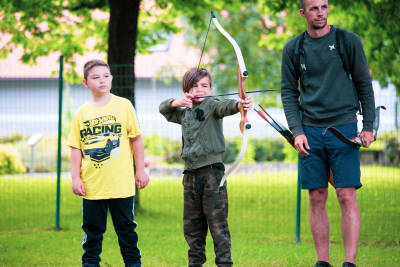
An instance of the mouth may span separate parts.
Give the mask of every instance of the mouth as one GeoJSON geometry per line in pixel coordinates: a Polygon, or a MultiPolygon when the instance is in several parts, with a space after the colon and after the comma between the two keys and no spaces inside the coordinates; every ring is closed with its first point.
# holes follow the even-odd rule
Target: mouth
{"type": "Polygon", "coordinates": [[[196,95],[192,98],[195,99],[196,99],[196,100],[204,98],[204,95],[196,95]]]}

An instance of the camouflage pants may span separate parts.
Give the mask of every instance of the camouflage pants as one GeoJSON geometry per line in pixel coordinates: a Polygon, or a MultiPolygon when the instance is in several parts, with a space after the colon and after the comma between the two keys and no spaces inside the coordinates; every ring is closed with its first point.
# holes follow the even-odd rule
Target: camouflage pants
{"type": "Polygon", "coordinates": [[[189,247],[188,253],[189,261],[189,266],[202,266],[206,260],[205,249],[207,232],[209,227],[214,243],[215,261],[217,266],[232,266],[233,262],[231,258],[231,247],[230,234],[227,220],[228,214],[228,202],[226,184],[219,191],[219,185],[224,173],[224,167],[222,163],[217,163],[212,165],[192,171],[185,171],[183,179],[184,193],[184,216],[183,220],[184,228],[184,235],[189,247]]]}

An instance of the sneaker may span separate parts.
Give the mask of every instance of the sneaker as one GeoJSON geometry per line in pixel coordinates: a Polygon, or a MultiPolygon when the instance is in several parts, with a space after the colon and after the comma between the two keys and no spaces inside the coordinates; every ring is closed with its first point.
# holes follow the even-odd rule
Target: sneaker
{"type": "Polygon", "coordinates": [[[356,267],[356,265],[352,263],[348,262],[344,262],[342,266],[343,267],[356,267]]]}
{"type": "Polygon", "coordinates": [[[329,262],[321,261],[317,261],[317,263],[312,267],[332,267],[329,262]]]}

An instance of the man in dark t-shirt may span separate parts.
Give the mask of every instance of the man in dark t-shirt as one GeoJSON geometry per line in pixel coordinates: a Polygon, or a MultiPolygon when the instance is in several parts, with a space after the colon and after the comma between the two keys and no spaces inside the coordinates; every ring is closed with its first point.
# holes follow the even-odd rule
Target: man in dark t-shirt
{"type": "Polygon", "coordinates": [[[328,192],[329,169],[332,169],[335,188],[339,203],[342,210],[342,230],[346,255],[343,266],[355,266],[360,230],[361,221],[356,198],[356,189],[361,188],[359,150],[341,141],[329,131],[325,131],[327,127],[334,127],[342,132],[349,139],[357,137],[357,118],[356,114],[361,104],[363,119],[363,127],[359,137],[364,147],[368,147],[374,140],[373,132],[374,112],[374,97],[368,65],[360,38],[354,33],[327,24],[327,18],[330,8],[327,0],[301,0],[300,15],[304,17],[308,28],[305,33],[294,38],[286,43],[282,56],[282,79],[281,86],[283,107],[288,124],[295,137],[295,147],[299,154],[299,169],[302,188],[309,190],[310,208],[310,224],[318,259],[316,266],[330,266],[329,251],[329,221],[326,208],[326,203],[328,192]],[[337,31],[344,31],[345,45],[342,49],[349,51],[350,73],[347,73],[338,50],[337,31]],[[298,53],[300,37],[302,40],[302,52],[298,53]]]}

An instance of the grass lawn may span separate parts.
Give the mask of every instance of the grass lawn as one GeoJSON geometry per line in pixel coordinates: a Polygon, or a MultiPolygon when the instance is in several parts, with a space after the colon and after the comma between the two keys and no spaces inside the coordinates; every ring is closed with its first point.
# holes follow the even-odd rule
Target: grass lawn
{"type": "MultiPolygon", "coordinates": [[[[229,210],[229,221],[232,239],[232,255],[236,266],[312,266],[316,259],[308,223],[308,198],[306,190],[302,192],[301,220],[301,243],[295,244],[296,192],[297,173],[293,172],[270,173],[266,172],[252,175],[234,175],[228,178],[229,210]]],[[[0,222],[0,266],[80,266],[82,231],[80,227],[81,221],[81,199],[73,195],[70,188],[72,182],[67,178],[61,180],[61,231],[54,231],[55,218],[56,180],[52,178],[14,178],[0,177],[0,209],[3,213],[0,222]]],[[[400,168],[368,166],[362,168],[362,186],[357,195],[362,218],[362,229],[357,266],[400,266],[400,168]]],[[[181,178],[153,178],[149,187],[140,192],[141,209],[136,215],[135,219],[138,223],[139,245],[141,249],[143,266],[187,266],[187,246],[183,236],[182,219],[182,191],[181,178]]],[[[328,202],[328,211],[331,222],[331,262],[333,266],[341,266],[344,256],[340,227],[340,211],[334,191],[331,187],[328,202]]],[[[108,229],[104,237],[101,266],[123,266],[115,233],[109,217],[108,229]]],[[[207,246],[207,266],[214,266],[214,257],[212,241],[209,235],[207,246]]]]}

